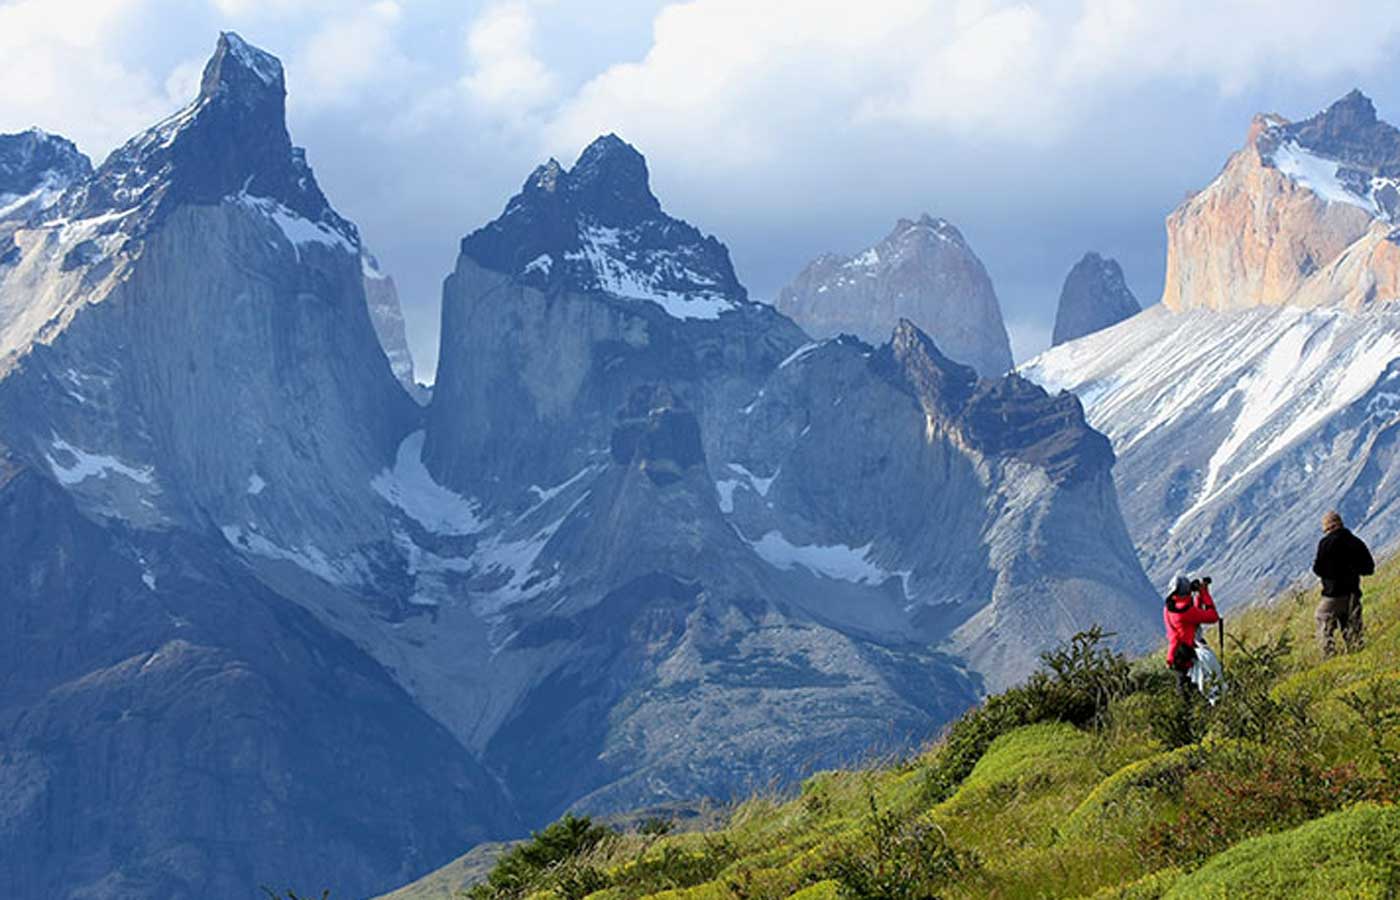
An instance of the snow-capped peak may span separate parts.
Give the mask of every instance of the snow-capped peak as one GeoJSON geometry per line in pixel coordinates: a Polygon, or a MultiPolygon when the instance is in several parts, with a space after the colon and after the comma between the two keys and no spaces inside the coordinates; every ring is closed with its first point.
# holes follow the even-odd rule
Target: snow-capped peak
{"type": "Polygon", "coordinates": [[[1329,203],[1344,203],[1356,206],[1385,221],[1396,222],[1400,215],[1400,130],[1378,119],[1372,100],[1355,89],[1314,116],[1296,123],[1275,115],[1255,117],[1250,136],[1263,163],[1274,168],[1329,203]]]}
{"type": "Polygon", "coordinates": [[[231,199],[252,200],[305,221],[354,249],[359,243],[356,228],[332,209],[316,182],[302,149],[293,146],[285,125],[285,91],[281,64],[274,56],[252,46],[232,32],[224,32],[206,66],[199,94],[190,104],[115,150],[89,180],[63,198],[58,212],[68,220],[88,219],[139,209],[141,213],[123,220],[122,228],[134,233],[163,217],[168,210],[183,204],[212,205],[231,199]]]}
{"type": "Polygon", "coordinates": [[[600,136],[583,151],[572,169],[566,169],[553,158],[534,170],[499,218],[463,239],[462,252],[482,267],[510,274],[538,289],[605,294],[619,299],[651,301],[676,318],[712,318],[747,301],[747,294],[735,275],[726,249],[719,241],[666,214],[650,189],[645,157],[614,134],[600,136]]]}
{"type": "Polygon", "coordinates": [[[284,78],[282,66],[279,60],[274,56],[249,44],[234,32],[222,32],[214,59],[210,63],[219,62],[221,70],[230,58],[260,79],[265,85],[274,86],[283,84],[284,78]]]}

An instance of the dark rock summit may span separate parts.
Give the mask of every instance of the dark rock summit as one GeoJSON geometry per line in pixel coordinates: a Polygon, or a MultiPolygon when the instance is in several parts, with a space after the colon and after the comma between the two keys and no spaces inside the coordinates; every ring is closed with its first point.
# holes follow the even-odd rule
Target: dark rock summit
{"type": "MultiPolygon", "coordinates": [[[[356,227],[333,211],[316,182],[302,148],[293,146],[285,124],[285,86],[281,64],[275,57],[246,43],[238,35],[226,31],[220,37],[214,54],[206,65],[197,98],[187,107],[116,149],[98,168],[93,177],[65,197],[60,211],[72,220],[140,209],[137,224],[149,224],[182,205],[216,205],[229,197],[268,201],[358,247],[356,227]]],[[[137,230],[126,224],[127,233],[137,230]]]]}
{"type": "Polygon", "coordinates": [[[56,194],[92,173],[91,161],[69,140],[34,128],[17,134],[0,134],[0,218],[11,217],[4,211],[29,195],[46,191],[56,194]]]}
{"type": "Polygon", "coordinates": [[[987,272],[957,228],[945,220],[924,214],[917,220],[901,219],[883,240],[852,257],[826,253],[813,261],[780,293],[775,306],[819,339],[849,332],[871,343],[883,342],[901,319],[907,319],[932,336],[950,357],[988,377],[1002,374],[1012,367],[1010,345],[995,292],[987,272]]]}
{"type": "Polygon", "coordinates": [[[462,239],[461,254],[484,269],[517,277],[523,284],[549,291],[594,292],[629,300],[654,302],[676,317],[712,318],[747,301],[746,290],[739,284],[725,246],[687,223],[666,215],[650,189],[646,161],[633,147],[611,134],[598,138],[584,150],[571,170],[552,159],[535,170],[498,219],[462,239]]]}
{"type": "Polygon", "coordinates": [[[1052,337],[1052,346],[1068,342],[1111,326],[1140,312],[1141,307],[1126,282],[1120,265],[1114,260],[1089,251],[1068,273],[1060,295],[1052,337]]]}

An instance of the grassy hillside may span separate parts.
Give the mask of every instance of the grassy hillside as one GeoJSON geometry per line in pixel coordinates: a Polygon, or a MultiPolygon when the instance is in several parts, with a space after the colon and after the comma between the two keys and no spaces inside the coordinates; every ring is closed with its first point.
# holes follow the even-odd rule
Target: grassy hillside
{"type": "MultiPolygon", "coordinates": [[[[1314,593],[1295,594],[1231,620],[1225,660],[1230,687],[1220,705],[1181,704],[1159,656],[1129,664],[1086,639],[1047,660],[1046,672],[1028,685],[995,697],[960,720],[937,746],[894,766],[817,774],[790,797],[755,797],[734,810],[722,828],[677,834],[617,833],[575,821],[558,824],[496,865],[491,882],[472,889],[474,899],[505,897],[700,900],[715,898],[962,897],[1029,898],[1400,897],[1400,751],[1400,563],[1393,561],[1366,585],[1367,648],[1323,663],[1312,641],[1314,593]]],[[[435,893],[410,886],[393,895],[400,900],[444,896],[440,878],[435,893]]]]}

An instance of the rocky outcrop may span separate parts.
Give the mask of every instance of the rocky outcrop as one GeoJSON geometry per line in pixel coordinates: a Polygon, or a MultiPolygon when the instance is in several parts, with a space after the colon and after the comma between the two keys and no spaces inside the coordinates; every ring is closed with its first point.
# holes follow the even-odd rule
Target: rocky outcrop
{"type": "Polygon", "coordinates": [[[950,357],[989,377],[1003,374],[1013,366],[1010,346],[996,295],[987,272],[957,228],[945,220],[923,215],[916,221],[901,219],[886,238],[851,258],[827,253],[812,261],[780,294],[775,305],[817,339],[848,333],[874,344],[886,340],[900,319],[907,319],[932,336],[950,357]]]}
{"type": "Polygon", "coordinates": [[[416,383],[413,359],[407,341],[404,319],[396,286],[392,277],[381,270],[377,259],[362,247],[361,263],[364,280],[364,287],[370,318],[381,346],[388,358],[392,372],[406,390],[420,402],[426,402],[426,392],[416,383]]]}
{"type": "Polygon", "coordinates": [[[36,129],[14,134],[0,134],[0,221],[24,219],[39,213],[53,204],[65,189],[90,175],[92,168],[90,161],[67,139],[36,129]]]}
{"type": "Polygon", "coordinates": [[[1121,267],[1115,260],[1102,257],[1097,253],[1089,252],[1072,268],[1066,278],[1060,295],[1052,337],[1052,347],[1109,327],[1140,312],[1141,308],[1125,281],[1121,267]]]}
{"type": "Polygon", "coordinates": [[[1167,219],[1168,257],[1162,304],[1174,311],[1193,309],[1237,310],[1262,305],[1343,305],[1355,309],[1369,303],[1394,299],[1400,280],[1396,255],[1379,245],[1390,240],[1393,218],[1400,208],[1400,131],[1378,120],[1370,100],[1355,91],[1311,118],[1294,124],[1274,114],[1255,117],[1244,148],[1232,155],[1216,181],[1174,210],[1167,219]]]}

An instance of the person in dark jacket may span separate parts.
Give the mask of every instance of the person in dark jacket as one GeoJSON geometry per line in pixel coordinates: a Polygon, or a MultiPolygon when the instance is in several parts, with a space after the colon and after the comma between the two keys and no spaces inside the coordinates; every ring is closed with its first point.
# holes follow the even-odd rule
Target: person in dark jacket
{"type": "Polygon", "coordinates": [[[1364,637],[1361,600],[1360,577],[1374,574],[1374,561],[1366,544],[1347,529],[1337,511],[1330,511],[1322,518],[1324,535],[1318,546],[1313,571],[1321,580],[1321,600],[1316,612],[1317,639],[1324,658],[1332,656],[1335,650],[1333,633],[1340,628],[1348,651],[1360,649],[1364,637]]]}

